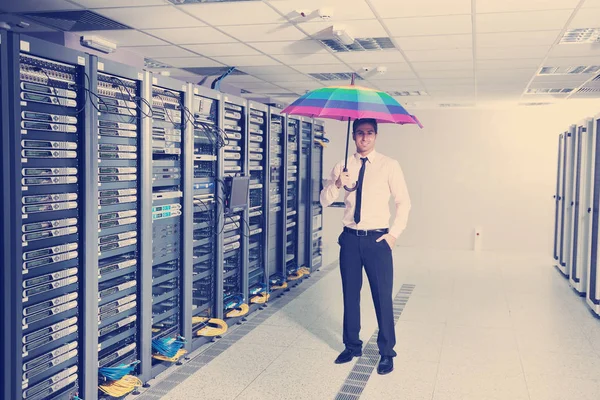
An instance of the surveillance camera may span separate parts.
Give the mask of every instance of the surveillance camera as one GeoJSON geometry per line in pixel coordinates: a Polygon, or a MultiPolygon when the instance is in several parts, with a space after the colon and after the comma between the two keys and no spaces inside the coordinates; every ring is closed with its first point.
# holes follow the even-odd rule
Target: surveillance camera
{"type": "Polygon", "coordinates": [[[322,8],[318,10],[318,16],[323,20],[329,20],[332,18],[333,14],[333,10],[330,8],[322,8]]]}
{"type": "Polygon", "coordinates": [[[372,70],[372,67],[368,66],[364,66],[363,68],[362,66],[362,71],[364,72],[368,72],[372,70]]]}
{"type": "Polygon", "coordinates": [[[385,74],[387,71],[387,67],[383,67],[384,66],[380,67],[377,67],[376,72],[379,74],[385,74]]]}

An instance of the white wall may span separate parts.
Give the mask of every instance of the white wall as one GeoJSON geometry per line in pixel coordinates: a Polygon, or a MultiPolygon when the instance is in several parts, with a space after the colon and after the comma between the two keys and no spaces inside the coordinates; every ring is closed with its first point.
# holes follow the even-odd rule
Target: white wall
{"type": "MultiPolygon", "coordinates": [[[[508,109],[463,109],[409,110],[417,115],[425,128],[421,129],[413,125],[398,125],[380,124],[376,148],[380,152],[399,160],[404,172],[412,201],[412,209],[407,228],[397,242],[399,246],[445,249],[473,249],[474,228],[482,227],[482,250],[543,252],[550,255],[553,237],[554,215],[553,197],[555,190],[558,135],[572,125],[600,112],[598,105],[578,102],[569,106],[515,107],[508,109]]],[[[330,142],[324,153],[324,172],[327,176],[335,163],[343,158],[347,124],[334,121],[326,121],[326,129],[330,142]]],[[[326,254],[335,260],[338,251],[336,241],[340,228],[341,210],[328,208],[324,214],[326,254]]],[[[356,149],[350,141],[350,154],[356,149]]]]}

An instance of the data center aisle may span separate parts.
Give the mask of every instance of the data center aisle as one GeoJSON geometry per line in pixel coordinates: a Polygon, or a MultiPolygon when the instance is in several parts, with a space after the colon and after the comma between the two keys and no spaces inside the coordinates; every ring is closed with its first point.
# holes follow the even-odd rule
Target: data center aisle
{"type": "MultiPolygon", "coordinates": [[[[582,299],[574,295],[558,272],[549,266],[546,255],[437,251],[397,248],[395,252],[396,267],[395,292],[404,284],[415,285],[398,320],[395,369],[390,375],[380,376],[373,370],[360,396],[340,396],[342,389],[357,385],[351,372],[356,361],[340,366],[332,363],[341,348],[342,310],[338,268],[317,273],[313,278],[318,281],[262,323],[253,326],[252,318],[248,322],[252,330],[235,342],[236,334],[221,339],[232,343],[230,347],[161,397],[137,397],[175,400],[193,398],[249,400],[266,399],[347,399],[521,400],[598,399],[600,395],[600,322],[588,312],[582,299]]],[[[365,279],[362,307],[362,339],[366,343],[377,328],[367,283],[365,279]]]]}

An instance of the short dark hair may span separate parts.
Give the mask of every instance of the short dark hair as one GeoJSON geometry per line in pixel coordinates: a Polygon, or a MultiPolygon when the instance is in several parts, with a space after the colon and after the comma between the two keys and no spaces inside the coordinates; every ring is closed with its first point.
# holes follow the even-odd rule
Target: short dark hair
{"type": "Polygon", "coordinates": [[[375,132],[376,134],[377,132],[377,123],[376,119],[370,118],[361,118],[363,119],[358,119],[354,120],[353,125],[353,132],[356,132],[357,127],[364,123],[367,123],[372,125],[375,132]]]}

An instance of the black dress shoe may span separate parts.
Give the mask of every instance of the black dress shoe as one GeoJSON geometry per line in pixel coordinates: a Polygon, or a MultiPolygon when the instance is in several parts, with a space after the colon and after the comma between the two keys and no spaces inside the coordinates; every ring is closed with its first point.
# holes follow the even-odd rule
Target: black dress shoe
{"type": "Polygon", "coordinates": [[[358,357],[362,356],[362,352],[360,349],[358,352],[350,350],[351,349],[345,349],[337,358],[335,361],[336,364],[341,364],[349,362],[354,358],[352,357],[358,357]]]}
{"type": "Polygon", "coordinates": [[[382,356],[377,370],[378,374],[382,375],[390,373],[393,369],[393,357],[389,356],[382,356]]]}

